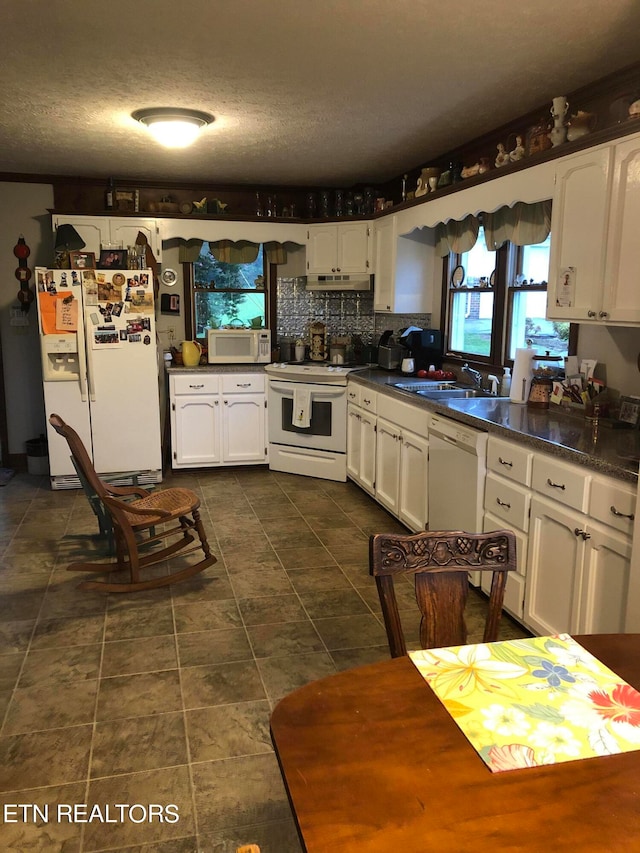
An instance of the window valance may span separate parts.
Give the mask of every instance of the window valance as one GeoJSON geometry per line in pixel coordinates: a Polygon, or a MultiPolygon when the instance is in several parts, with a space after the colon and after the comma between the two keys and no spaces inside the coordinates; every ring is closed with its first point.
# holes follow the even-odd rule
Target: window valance
{"type": "MultiPolygon", "coordinates": [[[[209,242],[209,249],[216,261],[237,264],[253,263],[257,257],[260,244],[246,240],[237,241],[225,240],[209,242]]],[[[180,241],[179,250],[179,263],[194,263],[199,256],[202,249],[203,241],[198,239],[180,241]]],[[[268,264],[285,264],[287,260],[287,244],[274,241],[270,241],[263,244],[265,254],[268,264]]]]}
{"type": "Polygon", "coordinates": [[[481,221],[483,225],[486,245],[489,251],[495,251],[507,241],[520,246],[542,243],[550,233],[551,215],[551,201],[547,200],[530,204],[518,202],[511,207],[505,206],[492,213],[483,212],[479,216],[469,215],[460,221],[452,220],[436,225],[436,249],[443,258],[451,252],[461,254],[469,251],[474,246],[478,236],[481,221]]]}

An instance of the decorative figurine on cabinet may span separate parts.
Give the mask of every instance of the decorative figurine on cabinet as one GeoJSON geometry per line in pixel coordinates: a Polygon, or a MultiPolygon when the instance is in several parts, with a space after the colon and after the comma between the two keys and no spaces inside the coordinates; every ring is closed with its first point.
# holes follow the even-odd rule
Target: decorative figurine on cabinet
{"type": "Polygon", "coordinates": [[[511,162],[510,155],[506,150],[504,143],[498,143],[497,148],[497,155],[495,161],[495,166],[499,168],[508,164],[511,162]]]}
{"type": "Polygon", "coordinates": [[[516,134],[515,141],[515,146],[513,150],[509,153],[509,157],[512,162],[516,162],[524,158],[525,154],[525,149],[523,145],[523,141],[522,136],[516,134]]]}

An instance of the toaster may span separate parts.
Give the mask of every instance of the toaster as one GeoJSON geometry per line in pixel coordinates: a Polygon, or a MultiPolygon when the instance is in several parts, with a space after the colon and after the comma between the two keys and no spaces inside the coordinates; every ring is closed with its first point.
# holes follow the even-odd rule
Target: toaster
{"type": "Polygon", "coordinates": [[[378,363],[381,368],[389,370],[393,370],[399,368],[403,357],[403,353],[406,353],[406,349],[398,345],[392,345],[380,345],[378,348],[378,363]]]}

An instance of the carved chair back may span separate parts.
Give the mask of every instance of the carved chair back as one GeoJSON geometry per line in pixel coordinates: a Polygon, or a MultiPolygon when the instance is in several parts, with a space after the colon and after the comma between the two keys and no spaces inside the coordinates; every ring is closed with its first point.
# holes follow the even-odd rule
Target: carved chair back
{"type": "Polygon", "coordinates": [[[468,533],[461,531],[439,531],[405,535],[379,534],[370,536],[370,574],[375,577],[392,658],[404,656],[407,652],[394,586],[394,579],[399,575],[414,575],[417,602],[421,617],[419,640],[423,649],[466,644],[467,630],[464,614],[469,589],[468,571],[492,572],[492,579],[483,642],[497,641],[507,573],[516,569],[516,539],[511,530],[499,530],[486,533],[468,533]]]}

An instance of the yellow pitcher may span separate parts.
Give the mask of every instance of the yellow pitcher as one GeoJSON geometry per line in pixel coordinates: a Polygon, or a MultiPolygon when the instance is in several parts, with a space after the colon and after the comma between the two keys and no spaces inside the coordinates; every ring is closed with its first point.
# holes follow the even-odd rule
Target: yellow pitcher
{"type": "Polygon", "coordinates": [[[183,365],[189,367],[194,367],[199,364],[202,351],[201,345],[196,341],[183,341],[181,347],[183,361],[183,365]]]}

